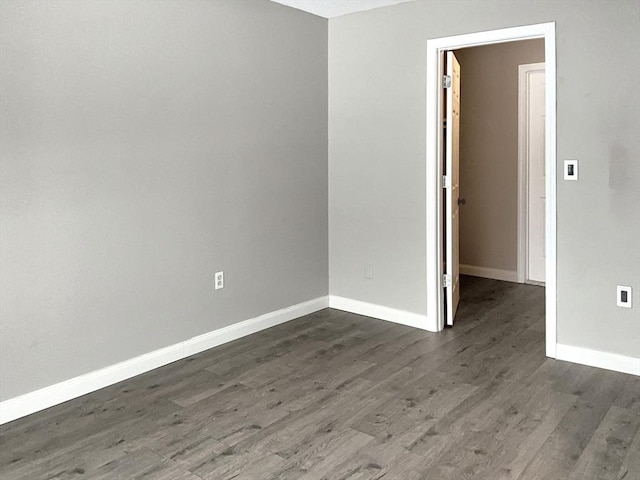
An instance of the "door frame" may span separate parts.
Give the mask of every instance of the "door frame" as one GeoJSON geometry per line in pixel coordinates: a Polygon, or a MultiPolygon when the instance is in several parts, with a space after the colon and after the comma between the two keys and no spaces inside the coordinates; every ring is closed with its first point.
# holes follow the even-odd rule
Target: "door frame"
{"type": "Polygon", "coordinates": [[[459,112],[460,102],[460,65],[453,51],[448,50],[444,55],[444,64],[445,74],[450,77],[451,83],[441,96],[446,99],[445,103],[446,107],[442,117],[444,123],[442,128],[444,153],[442,163],[446,173],[447,182],[443,181],[442,185],[445,190],[443,211],[446,222],[444,227],[446,244],[456,245],[452,239],[456,239],[457,245],[453,248],[448,248],[443,256],[443,260],[447,267],[446,273],[450,282],[443,295],[446,307],[444,311],[444,322],[449,326],[453,326],[460,298],[459,282],[460,274],[459,248],[460,216],[460,166],[459,162],[460,118],[459,112]]]}
{"type": "Polygon", "coordinates": [[[528,108],[529,89],[527,79],[529,73],[543,70],[546,72],[545,62],[536,62],[538,63],[520,64],[518,70],[518,219],[517,278],[519,283],[528,283],[528,249],[529,231],[528,225],[529,211],[528,205],[529,185],[529,161],[527,153],[529,125],[528,108]]]}
{"type": "Polygon", "coordinates": [[[426,130],[426,237],[427,309],[426,329],[440,332],[444,327],[444,297],[442,263],[443,244],[442,199],[442,158],[443,144],[441,133],[441,121],[443,110],[441,90],[441,81],[443,74],[443,56],[445,51],[468,47],[539,38],[545,39],[545,80],[546,84],[545,115],[546,196],[547,200],[545,215],[546,284],[545,301],[545,333],[546,355],[555,359],[557,350],[556,273],[556,65],[556,47],[555,22],[517,27],[431,39],[427,41],[426,130]]]}

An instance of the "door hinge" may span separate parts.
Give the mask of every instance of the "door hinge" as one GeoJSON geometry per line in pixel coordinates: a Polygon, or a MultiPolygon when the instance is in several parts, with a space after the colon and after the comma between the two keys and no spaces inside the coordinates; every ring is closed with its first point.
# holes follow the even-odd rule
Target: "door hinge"
{"type": "Polygon", "coordinates": [[[445,175],[442,178],[442,187],[445,188],[450,188],[451,186],[451,179],[449,176],[445,175]]]}
{"type": "Polygon", "coordinates": [[[443,75],[443,88],[448,89],[446,88],[451,88],[452,84],[452,79],[450,75],[443,75]]]}
{"type": "Polygon", "coordinates": [[[444,274],[442,279],[443,287],[451,287],[452,283],[451,275],[445,274],[444,274]]]}

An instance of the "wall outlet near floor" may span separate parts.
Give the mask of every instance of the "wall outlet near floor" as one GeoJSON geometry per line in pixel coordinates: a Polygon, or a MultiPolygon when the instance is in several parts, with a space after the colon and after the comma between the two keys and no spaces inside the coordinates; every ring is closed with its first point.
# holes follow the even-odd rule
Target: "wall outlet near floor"
{"type": "Polygon", "coordinates": [[[371,264],[366,264],[364,270],[364,278],[369,280],[373,279],[373,268],[371,264]]]}
{"type": "Polygon", "coordinates": [[[625,286],[617,285],[617,306],[627,308],[632,308],[632,286],[625,286]]]}
{"type": "Polygon", "coordinates": [[[215,290],[216,290],[224,288],[224,273],[225,272],[221,271],[220,272],[216,272],[214,276],[215,284],[215,290]]]}

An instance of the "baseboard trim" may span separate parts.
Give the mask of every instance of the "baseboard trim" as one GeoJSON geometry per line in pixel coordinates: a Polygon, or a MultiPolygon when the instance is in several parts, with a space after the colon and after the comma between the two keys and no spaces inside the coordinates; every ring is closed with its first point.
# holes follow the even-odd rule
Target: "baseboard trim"
{"type": "Polygon", "coordinates": [[[460,264],[459,268],[460,274],[505,281],[514,282],[518,283],[518,276],[516,271],[511,271],[468,265],[464,265],[460,264]]]}
{"type": "Polygon", "coordinates": [[[374,318],[388,321],[425,330],[427,330],[427,316],[423,315],[370,303],[333,295],[329,295],[329,307],[336,309],[374,318]]]}
{"type": "Polygon", "coordinates": [[[318,298],[249,319],[133,358],[14,398],[0,402],[0,425],[78,397],[203,351],[323,309],[329,307],[329,298],[324,296],[318,298]]]}
{"type": "Polygon", "coordinates": [[[622,355],[563,344],[557,344],[557,351],[556,359],[619,372],[640,376],[640,358],[636,358],[622,355]]]}

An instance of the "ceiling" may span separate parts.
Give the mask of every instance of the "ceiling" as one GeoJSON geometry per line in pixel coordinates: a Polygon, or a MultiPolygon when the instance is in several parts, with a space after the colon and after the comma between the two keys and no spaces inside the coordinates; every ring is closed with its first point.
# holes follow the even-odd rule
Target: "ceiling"
{"type": "Polygon", "coordinates": [[[272,1],[311,13],[326,18],[331,18],[356,12],[363,11],[396,4],[414,0],[270,0],[272,1]]]}

